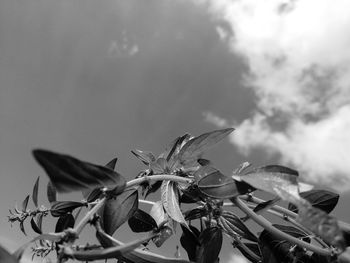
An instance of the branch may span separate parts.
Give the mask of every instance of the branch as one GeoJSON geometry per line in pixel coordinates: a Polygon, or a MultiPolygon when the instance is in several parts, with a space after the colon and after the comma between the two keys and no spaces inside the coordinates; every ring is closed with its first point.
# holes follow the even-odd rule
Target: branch
{"type": "Polygon", "coordinates": [[[182,177],[174,175],[164,174],[160,174],[162,175],[143,176],[145,177],[135,179],[128,182],[127,181],[126,188],[127,188],[147,182],[149,183],[150,182],[154,181],[167,180],[177,182],[190,184],[192,181],[192,179],[182,177]]]}
{"type": "Polygon", "coordinates": [[[254,212],[243,202],[237,197],[235,197],[231,199],[233,203],[245,213],[249,216],[258,224],[271,233],[280,238],[288,241],[301,247],[303,247],[318,254],[326,256],[330,256],[332,255],[332,251],[315,246],[309,243],[303,241],[297,238],[291,236],[287,234],[272,226],[272,224],[267,220],[263,217],[258,215],[254,212]]]}

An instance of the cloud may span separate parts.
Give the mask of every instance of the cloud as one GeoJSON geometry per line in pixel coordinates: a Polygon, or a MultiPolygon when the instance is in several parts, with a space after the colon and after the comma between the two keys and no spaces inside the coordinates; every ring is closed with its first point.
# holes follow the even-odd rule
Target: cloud
{"type": "MultiPolygon", "coordinates": [[[[207,5],[208,9],[218,20],[225,22],[233,29],[228,41],[230,50],[245,61],[250,71],[244,78],[244,85],[254,89],[257,99],[256,109],[250,118],[237,125],[237,131],[231,138],[232,142],[240,147],[241,151],[247,154],[256,147],[260,147],[271,153],[278,153],[284,163],[291,164],[303,172],[302,177],[306,180],[331,186],[340,191],[350,190],[350,140],[349,136],[350,120],[350,36],[349,32],[350,22],[350,2],[346,0],[269,0],[265,1],[255,0],[197,0],[196,2],[207,5]]],[[[219,123],[211,116],[211,121],[219,123]]]]}

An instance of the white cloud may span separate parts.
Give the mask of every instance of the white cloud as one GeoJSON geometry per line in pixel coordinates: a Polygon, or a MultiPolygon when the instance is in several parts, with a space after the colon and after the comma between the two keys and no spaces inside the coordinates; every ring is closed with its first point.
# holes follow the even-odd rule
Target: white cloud
{"type": "MultiPolygon", "coordinates": [[[[251,118],[238,125],[237,131],[232,137],[232,142],[238,145],[247,153],[254,147],[263,147],[271,152],[280,153],[283,161],[302,169],[304,178],[310,181],[316,181],[340,190],[350,190],[350,75],[350,0],[235,0],[196,0],[200,3],[207,4],[211,13],[231,26],[234,33],[229,40],[231,50],[245,60],[250,70],[245,79],[245,84],[254,89],[258,100],[257,109],[251,118]],[[286,123],[277,129],[273,123],[281,119],[286,123]]],[[[216,121],[211,116],[211,121],[216,121]]]]}

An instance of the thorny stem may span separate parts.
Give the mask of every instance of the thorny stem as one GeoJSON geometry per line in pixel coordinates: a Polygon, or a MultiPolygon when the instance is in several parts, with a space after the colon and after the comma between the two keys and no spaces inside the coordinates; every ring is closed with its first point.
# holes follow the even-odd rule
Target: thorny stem
{"type": "Polygon", "coordinates": [[[254,212],[243,202],[237,197],[235,197],[231,199],[235,205],[239,208],[249,216],[258,224],[268,231],[277,236],[299,246],[307,249],[321,255],[326,256],[330,256],[332,255],[332,251],[327,249],[324,249],[303,241],[297,238],[291,236],[287,234],[272,226],[271,222],[270,222],[263,217],[258,215],[254,212]]]}

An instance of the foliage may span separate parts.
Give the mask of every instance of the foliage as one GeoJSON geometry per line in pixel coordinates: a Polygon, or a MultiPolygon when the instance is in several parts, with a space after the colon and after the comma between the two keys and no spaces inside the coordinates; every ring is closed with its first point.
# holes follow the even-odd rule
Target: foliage
{"type": "Polygon", "coordinates": [[[32,210],[28,208],[30,195],[25,196],[21,209],[16,208],[10,212],[9,219],[11,223],[18,222],[22,232],[26,234],[24,223],[29,218],[31,228],[37,235],[12,254],[0,246],[0,262],[19,262],[25,249],[32,244],[33,256],[45,257],[51,252],[56,252],[58,262],[63,262],[70,258],[82,261],[115,258],[120,262],[136,263],[187,262],[210,263],[219,262],[224,233],[231,241],[234,249],[252,262],[274,263],[279,262],[291,263],[334,262],[348,262],[346,249],[349,245],[350,228],[346,223],[340,222],[330,214],[338,202],[339,195],[325,190],[315,190],[299,193],[298,171],[277,164],[252,169],[247,162],[235,169],[231,175],[226,175],[218,170],[210,161],[202,158],[203,153],[230,134],[235,129],[229,128],[206,133],[193,138],[189,133],[178,137],[157,157],[149,151],[135,150],[131,152],[147,166],[136,178],[128,182],[121,174],[115,171],[116,157],[104,166],[88,163],[71,156],[41,149],[33,151],[34,157],[51,179],[46,188],[47,198],[50,204],[49,208],[38,205],[39,178],[35,182],[31,195],[34,206],[32,210]],[[175,232],[179,224],[181,233],[180,243],[187,254],[188,259],[180,259],[178,250],[174,258],[168,258],[151,252],[146,249],[150,241],[159,247],[175,232]],[[125,244],[112,236],[126,221],[130,230],[136,233],[145,233],[144,236],[125,244]],[[79,235],[88,223],[95,228],[98,244],[86,245],[77,244],[79,240],[79,235]],[[70,200],[66,201],[58,200],[59,193],[81,191],[84,199],[80,201],[70,200]],[[55,226],[49,233],[43,229],[43,220],[50,215],[58,220],[55,226]],[[272,224],[259,214],[263,212],[278,216],[284,224],[272,224]],[[259,191],[267,192],[274,196],[270,201],[257,198],[259,191]],[[145,200],[149,195],[160,191],[160,200],[156,202],[145,200]],[[139,209],[139,203],[151,204],[149,212],[139,209]],[[258,224],[255,232],[248,223],[249,219],[258,224]],[[238,210],[242,211],[248,216],[240,217],[238,210]],[[288,209],[278,205],[279,202],[287,205],[288,209]],[[84,210],[84,215],[78,216],[84,210]]]}

